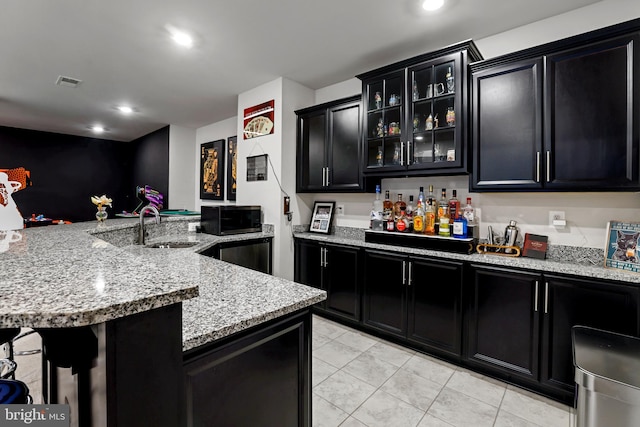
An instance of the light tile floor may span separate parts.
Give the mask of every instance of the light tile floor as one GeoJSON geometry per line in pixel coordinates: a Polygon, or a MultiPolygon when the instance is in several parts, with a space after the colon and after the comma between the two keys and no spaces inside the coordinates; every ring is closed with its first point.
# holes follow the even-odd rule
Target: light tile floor
{"type": "Polygon", "coordinates": [[[318,427],[467,427],[571,427],[575,425],[575,416],[572,408],[501,382],[385,341],[314,315],[312,348],[313,426],[318,427]]]}

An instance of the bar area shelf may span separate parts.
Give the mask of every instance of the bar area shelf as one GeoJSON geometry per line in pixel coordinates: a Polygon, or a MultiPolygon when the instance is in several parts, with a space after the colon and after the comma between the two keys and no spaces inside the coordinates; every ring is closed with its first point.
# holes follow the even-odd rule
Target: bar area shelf
{"type": "Polygon", "coordinates": [[[423,249],[435,250],[465,254],[473,254],[476,250],[477,238],[458,238],[396,232],[380,231],[365,230],[365,242],[423,249]]]}

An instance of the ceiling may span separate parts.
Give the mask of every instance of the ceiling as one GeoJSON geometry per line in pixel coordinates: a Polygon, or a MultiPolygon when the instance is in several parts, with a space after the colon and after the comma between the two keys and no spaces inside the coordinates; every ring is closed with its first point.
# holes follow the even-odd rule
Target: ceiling
{"type": "Polygon", "coordinates": [[[593,0],[449,0],[445,8],[435,14],[420,10],[417,0],[225,0],[184,0],[177,2],[150,0],[1,0],[0,26],[0,125],[117,140],[129,141],[169,124],[196,128],[235,116],[237,112],[237,95],[281,76],[315,89],[347,80],[363,72],[470,38],[475,40],[597,2],[593,0]],[[167,24],[190,31],[197,39],[193,48],[186,49],[172,43],[167,32],[167,24]],[[77,88],[59,86],[54,83],[60,75],[83,80],[77,88]],[[126,117],[115,109],[120,104],[131,105],[137,110],[126,117]],[[99,122],[108,129],[98,137],[88,127],[99,122]]]}

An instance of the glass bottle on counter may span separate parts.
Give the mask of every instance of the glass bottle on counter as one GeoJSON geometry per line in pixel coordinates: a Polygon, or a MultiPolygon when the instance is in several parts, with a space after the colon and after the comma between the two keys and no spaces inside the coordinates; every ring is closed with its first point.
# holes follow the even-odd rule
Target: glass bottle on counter
{"type": "Polygon", "coordinates": [[[393,203],[390,199],[389,190],[385,190],[385,199],[383,202],[383,220],[386,224],[387,231],[394,231],[393,213],[394,207],[393,203]]]}
{"type": "Polygon", "coordinates": [[[424,193],[424,187],[421,186],[420,188],[419,186],[418,202],[422,204],[423,210],[426,205],[426,201],[424,193]]]}
{"type": "Polygon", "coordinates": [[[410,195],[408,205],[407,203],[405,214],[408,221],[408,231],[412,231],[413,227],[413,221],[414,211],[413,202],[414,198],[413,195],[410,195]]]}
{"type": "Polygon", "coordinates": [[[406,215],[406,206],[401,206],[400,208],[400,212],[399,214],[395,216],[394,220],[395,224],[395,230],[399,232],[408,232],[409,230],[409,221],[406,215]]]}
{"type": "Polygon", "coordinates": [[[417,206],[413,215],[413,232],[419,234],[423,234],[425,230],[425,211],[422,203],[419,197],[417,204],[417,206]]]}
{"type": "Polygon", "coordinates": [[[469,197],[467,197],[466,200],[466,204],[464,208],[463,207],[463,212],[462,214],[467,221],[468,225],[472,225],[475,224],[476,220],[475,215],[475,210],[473,206],[471,200],[473,200],[469,197]]]}
{"type": "Polygon", "coordinates": [[[451,221],[453,221],[459,217],[460,215],[460,203],[458,199],[457,198],[457,190],[453,189],[452,192],[452,196],[448,203],[449,215],[451,221]]]}
{"type": "Polygon", "coordinates": [[[449,214],[448,201],[446,197],[446,189],[443,187],[441,197],[438,204],[438,209],[437,213],[439,229],[438,234],[441,236],[450,237],[450,219],[449,214]]]}
{"type": "Polygon", "coordinates": [[[436,230],[435,228],[436,224],[436,208],[434,205],[435,201],[432,199],[428,199],[427,204],[427,208],[425,211],[424,232],[428,235],[436,235],[436,230]]]}
{"type": "Polygon", "coordinates": [[[460,215],[453,221],[452,234],[454,238],[466,238],[468,234],[467,221],[464,216],[460,215]]]}
{"type": "Polygon", "coordinates": [[[397,197],[398,197],[397,201],[394,204],[394,208],[393,212],[395,216],[399,216],[401,213],[401,211],[406,211],[406,206],[407,208],[406,202],[403,201],[403,195],[402,193],[398,193],[397,197]]]}
{"type": "Polygon", "coordinates": [[[370,229],[380,231],[384,229],[383,218],[383,202],[381,199],[381,190],[380,185],[376,185],[376,198],[373,202],[372,208],[371,215],[370,229]]]}

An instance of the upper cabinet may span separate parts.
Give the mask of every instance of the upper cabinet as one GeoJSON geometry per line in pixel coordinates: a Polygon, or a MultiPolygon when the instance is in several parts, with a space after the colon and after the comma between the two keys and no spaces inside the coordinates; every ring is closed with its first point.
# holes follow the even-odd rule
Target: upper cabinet
{"type": "Polygon", "coordinates": [[[622,24],[486,61],[471,64],[473,165],[470,187],[475,191],[559,190],[563,191],[640,190],[639,158],[640,96],[640,53],[638,49],[640,38],[640,20],[622,24]]]}
{"type": "Polygon", "coordinates": [[[296,111],[297,117],[297,192],[339,192],[362,191],[361,159],[360,152],[361,130],[361,97],[359,95],[296,111]]]}
{"type": "Polygon", "coordinates": [[[362,80],[364,105],[363,174],[384,177],[463,173],[467,172],[466,125],[468,114],[468,82],[467,68],[468,62],[480,59],[480,54],[471,40],[357,76],[362,80]]]}

